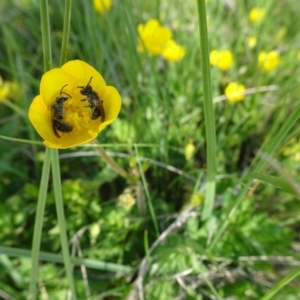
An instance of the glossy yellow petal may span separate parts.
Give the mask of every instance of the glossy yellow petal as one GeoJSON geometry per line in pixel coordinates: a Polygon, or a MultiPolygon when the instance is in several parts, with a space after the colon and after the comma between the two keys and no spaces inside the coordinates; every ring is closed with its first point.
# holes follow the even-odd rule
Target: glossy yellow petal
{"type": "Polygon", "coordinates": [[[0,102],[5,100],[10,94],[10,90],[11,90],[10,86],[10,82],[6,81],[2,82],[0,85],[0,102]]]}
{"type": "Polygon", "coordinates": [[[245,86],[236,82],[230,82],[225,89],[225,94],[229,102],[237,102],[242,101],[245,97],[245,86]]]}
{"type": "Polygon", "coordinates": [[[50,112],[40,94],[34,98],[34,99],[30,106],[29,111],[29,118],[31,122],[41,137],[45,140],[56,136],[53,133],[51,118],[51,112],[50,112]]]}
{"type": "Polygon", "coordinates": [[[110,9],[112,4],[112,1],[110,0],[95,0],[93,1],[95,10],[101,14],[110,9]]]}
{"type": "Polygon", "coordinates": [[[61,69],[67,72],[68,73],[72,76],[76,77],[78,86],[86,86],[89,82],[91,78],[92,77],[93,77],[91,83],[90,83],[95,91],[102,97],[103,96],[105,92],[106,84],[103,78],[97,70],[88,64],[82,61],[78,60],[72,60],[74,61],[70,61],[63,65],[61,69]]]}
{"type": "Polygon", "coordinates": [[[172,38],[172,33],[170,29],[166,27],[161,26],[158,20],[154,19],[149,19],[146,24],[139,24],[138,27],[139,38],[138,41],[138,52],[146,52],[151,55],[161,55],[166,46],[168,41],[172,38]]]}
{"type": "Polygon", "coordinates": [[[280,61],[280,56],[278,52],[276,51],[269,51],[271,52],[261,51],[258,57],[258,63],[261,69],[268,72],[274,69],[279,65],[280,61]]]}
{"type": "Polygon", "coordinates": [[[76,78],[64,71],[60,68],[55,68],[43,74],[41,81],[40,90],[40,94],[45,102],[46,106],[50,109],[51,104],[55,101],[56,98],[60,96],[61,90],[64,93],[70,94],[73,90],[77,88],[77,83],[76,78]]]}
{"type": "Polygon", "coordinates": [[[162,54],[162,55],[167,61],[174,62],[181,60],[184,57],[185,53],[185,49],[181,46],[177,44],[174,40],[169,40],[162,54]]]}
{"type": "Polygon", "coordinates": [[[101,124],[99,128],[99,132],[103,130],[106,126],[113,122],[117,117],[120,111],[121,107],[121,97],[119,93],[114,87],[110,86],[106,87],[106,92],[103,98],[103,104],[106,116],[105,121],[101,124]]]}
{"type": "Polygon", "coordinates": [[[82,134],[80,135],[75,136],[71,134],[70,135],[66,135],[64,139],[59,139],[55,142],[57,143],[51,143],[51,141],[49,140],[45,140],[44,143],[47,146],[51,148],[64,149],[83,144],[88,142],[96,138],[98,134],[98,132],[88,131],[86,132],[82,132],[82,134]]]}
{"type": "Polygon", "coordinates": [[[229,69],[232,66],[233,62],[233,58],[232,54],[229,50],[217,51],[219,50],[214,50],[210,52],[210,64],[214,66],[217,66],[220,70],[225,71],[229,69]]]}
{"type": "Polygon", "coordinates": [[[249,16],[252,23],[258,23],[262,21],[265,15],[266,11],[266,9],[264,8],[253,8],[250,12],[249,16]]]}

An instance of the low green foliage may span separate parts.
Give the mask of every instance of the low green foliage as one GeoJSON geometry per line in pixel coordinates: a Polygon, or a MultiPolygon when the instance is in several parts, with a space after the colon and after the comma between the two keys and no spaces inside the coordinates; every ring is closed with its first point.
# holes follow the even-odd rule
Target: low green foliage
{"type": "MultiPolygon", "coordinates": [[[[122,96],[122,108],[118,119],[98,136],[98,140],[109,156],[129,174],[127,178],[120,177],[96,152],[97,145],[87,145],[59,151],[63,200],[70,251],[75,258],[72,272],[78,299],[128,299],[140,291],[146,299],[277,299],[299,299],[299,242],[297,234],[300,220],[299,215],[299,100],[299,5],[297,1],[207,1],[209,50],[230,50],[234,64],[224,71],[215,66],[211,67],[211,87],[216,138],[216,186],[212,216],[203,222],[202,213],[207,196],[207,145],[214,137],[206,136],[207,112],[204,108],[203,84],[206,80],[201,71],[197,1],[156,1],[114,0],[110,10],[100,15],[94,8],[93,1],[80,0],[72,2],[70,39],[68,49],[68,60],[81,59],[94,66],[103,76],[108,84],[116,87],[122,96]],[[161,57],[138,52],[138,24],[144,24],[151,18],[159,19],[162,25],[171,29],[174,40],[185,49],[185,56],[177,62],[170,62],[161,57]],[[278,51],[280,62],[270,71],[263,71],[258,64],[258,56],[262,52],[278,51]],[[246,93],[240,102],[230,102],[225,90],[231,81],[245,85],[246,93]],[[266,9],[261,22],[252,23],[249,18],[250,10],[256,7],[266,9]],[[249,37],[256,39],[256,46],[250,44],[249,37]]],[[[30,254],[42,166],[45,155],[43,146],[0,139],[0,299],[30,299],[29,290],[31,267],[30,254]]],[[[0,136],[35,141],[41,140],[27,118],[29,105],[38,91],[40,78],[44,72],[40,24],[40,8],[37,1],[6,0],[0,2],[0,76],[0,136]],[[1,99],[5,81],[16,83],[9,95],[1,99]]],[[[43,222],[38,277],[38,299],[66,299],[69,283],[62,263],[61,242],[52,181],[50,179],[43,222]]],[[[64,1],[49,1],[53,67],[59,67],[63,30],[64,1]]]]}

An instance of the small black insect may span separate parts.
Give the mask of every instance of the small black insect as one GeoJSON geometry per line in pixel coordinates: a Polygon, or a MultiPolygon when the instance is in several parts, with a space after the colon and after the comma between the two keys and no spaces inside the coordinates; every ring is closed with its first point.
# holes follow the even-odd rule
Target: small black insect
{"type": "Polygon", "coordinates": [[[78,86],[77,88],[81,88],[80,92],[81,94],[87,96],[87,98],[81,100],[81,101],[85,101],[87,100],[91,109],[91,119],[94,120],[98,119],[100,116],[103,123],[105,119],[105,113],[103,105],[103,101],[99,98],[98,94],[94,91],[93,90],[91,85],[90,84],[92,80],[93,76],[92,76],[86,86],[78,86]]]}
{"type": "Polygon", "coordinates": [[[69,98],[73,98],[68,94],[64,92],[63,91],[64,87],[68,86],[67,85],[67,84],[62,87],[62,88],[60,92],[60,96],[56,98],[56,100],[52,103],[51,108],[52,115],[51,118],[52,123],[53,131],[56,137],[60,138],[60,136],[58,132],[59,131],[66,133],[71,132],[73,128],[72,126],[67,123],[63,121],[64,109],[64,104],[69,98]],[[62,96],[62,94],[64,94],[67,96],[62,96]]]}

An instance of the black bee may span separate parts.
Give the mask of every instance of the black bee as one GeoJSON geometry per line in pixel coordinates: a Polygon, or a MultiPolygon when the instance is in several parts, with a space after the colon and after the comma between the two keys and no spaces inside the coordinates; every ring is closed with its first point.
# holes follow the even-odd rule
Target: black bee
{"type": "Polygon", "coordinates": [[[64,102],[68,100],[71,96],[63,91],[64,87],[68,86],[67,85],[67,84],[62,87],[62,88],[60,92],[60,96],[56,98],[56,100],[52,103],[51,108],[52,115],[51,118],[52,123],[53,131],[56,137],[60,138],[60,136],[58,132],[59,131],[66,133],[71,132],[73,128],[72,126],[67,123],[63,121],[64,109],[64,102]],[[62,94],[64,94],[67,96],[62,96],[62,94]]]}
{"type": "Polygon", "coordinates": [[[93,90],[91,85],[90,84],[92,80],[93,77],[91,77],[90,80],[86,86],[77,86],[79,87],[76,87],[81,89],[80,93],[88,97],[86,99],[82,99],[81,101],[85,101],[87,100],[91,109],[91,119],[94,120],[98,119],[100,116],[103,123],[105,119],[105,113],[103,105],[103,101],[99,98],[98,94],[94,91],[93,90]]]}

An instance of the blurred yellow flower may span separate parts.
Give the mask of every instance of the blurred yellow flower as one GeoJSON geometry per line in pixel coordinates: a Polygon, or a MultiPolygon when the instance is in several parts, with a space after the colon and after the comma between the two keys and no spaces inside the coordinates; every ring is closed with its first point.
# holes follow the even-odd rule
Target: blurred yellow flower
{"type": "Polygon", "coordinates": [[[138,32],[139,36],[138,43],[138,52],[146,52],[151,55],[161,55],[166,47],[168,42],[172,38],[172,34],[171,30],[165,27],[161,26],[158,20],[154,19],[149,19],[146,24],[138,24],[138,32]]]}
{"type": "Polygon", "coordinates": [[[190,198],[189,201],[189,205],[194,206],[194,207],[198,206],[203,203],[204,197],[204,195],[199,191],[194,193],[193,193],[190,198]]]}
{"type": "Polygon", "coordinates": [[[269,51],[271,52],[261,51],[258,57],[258,63],[261,68],[265,71],[270,71],[274,69],[279,65],[280,61],[280,57],[278,52],[276,51],[269,51]]]}
{"type": "Polygon", "coordinates": [[[101,14],[102,14],[107,11],[110,10],[112,4],[112,0],[93,0],[95,10],[101,14]]]}
{"type": "Polygon", "coordinates": [[[194,154],[195,154],[196,148],[193,142],[193,139],[190,139],[187,145],[185,146],[184,153],[186,160],[189,161],[193,158],[194,154]]]}
{"type": "Polygon", "coordinates": [[[254,36],[248,36],[246,40],[249,47],[250,48],[254,48],[256,46],[257,42],[257,38],[254,36]]]}
{"type": "Polygon", "coordinates": [[[8,81],[4,81],[2,77],[0,75],[0,102],[4,101],[8,96],[10,93],[10,89],[11,91],[10,87],[11,83],[8,81]]]}
{"type": "Polygon", "coordinates": [[[177,44],[174,40],[169,40],[167,43],[166,48],[163,50],[162,55],[167,61],[174,62],[181,60],[184,57],[185,53],[185,49],[181,46],[177,44]]]}
{"type": "Polygon", "coordinates": [[[229,69],[232,66],[233,62],[233,58],[232,53],[228,50],[218,51],[220,50],[214,50],[210,52],[210,64],[214,66],[217,66],[220,70],[225,71],[229,69]]]}
{"type": "Polygon", "coordinates": [[[40,85],[40,95],[36,96],[30,106],[29,111],[29,119],[37,131],[44,140],[44,144],[48,147],[62,149],[85,143],[94,139],[106,126],[114,121],[118,115],[121,107],[121,98],[117,90],[111,86],[107,86],[100,73],[91,66],[84,62],[79,60],[66,62],[61,68],[55,68],[45,73],[42,77],[40,85]]]}
{"type": "Polygon", "coordinates": [[[298,141],[294,138],[290,141],[290,146],[287,146],[283,148],[283,155],[286,156],[290,156],[294,161],[299,162],[300,160],[300,145],[298,141]]]}
{"type": "Polygon", "coordinates": [[[242,101],[245,97],[245,86],[236,82],[230,82],[225,89],[225,94],[229,102],[237,102],[242,101]]]}
{"type": "Polygon", "coordinates": [[[265,8],[254,8],[250,11],[250,15],[249,16],[252,23],[257,23],[261,22],[265,15],[265,11],[266,12],[265,8]]]}

